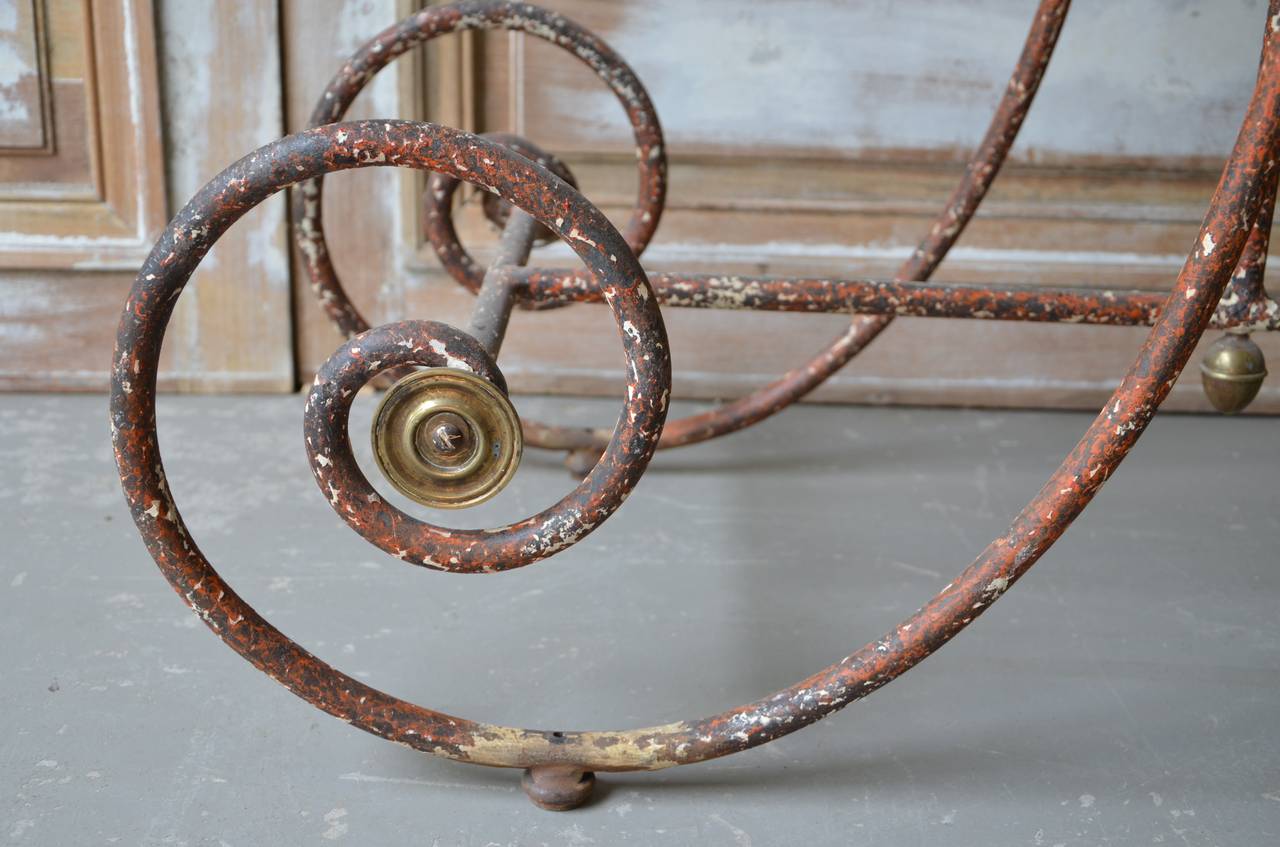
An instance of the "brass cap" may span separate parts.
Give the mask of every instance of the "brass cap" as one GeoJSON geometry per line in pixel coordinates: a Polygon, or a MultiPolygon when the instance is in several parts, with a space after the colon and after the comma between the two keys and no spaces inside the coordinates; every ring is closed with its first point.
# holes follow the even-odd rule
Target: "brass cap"
{"type": "Polygon", "coordinates": [[[515,473],[522,455],[522,434],[518,416],[507,397],[490,382],[469,372],[451,368],[434,368],[413,373],[397,381],[381,400],[372,424],[373,453],[381,471],[395,489],[416,502],[435,508],[458,509],[480,504],[500,492],[515,473]]]}
{"type": "Polygon", "coordinates": [[[1205,355],[1200,366],[1204,390],[1211,404],[1219,411],[1226,414],[1233,414],[1244,410],[1257,394],[1266,375],[1265,359],[1261,350],[1247,335],[1227,334],[1213,343],[1205,355]]]}

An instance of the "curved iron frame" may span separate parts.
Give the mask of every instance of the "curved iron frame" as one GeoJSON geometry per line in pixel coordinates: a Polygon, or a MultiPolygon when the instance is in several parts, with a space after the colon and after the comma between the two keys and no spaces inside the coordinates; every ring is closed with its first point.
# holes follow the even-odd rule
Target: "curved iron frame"
{"type": "MultiPolygon", "coordinates": [[[[1271,0],[1257,84],[1238,137],[1193,248],[1172,291],[1165,298],[1148,293],[927,284],[926,280],[974,212],[1006,154],[1047,63],[1066,10],[1067,0],[1044,0],[992,127],[945,212],[894,281],[722,277],[672,273],[646,276],[635,257],[653,230],[622,236],[588,200],[545,166],[502,144],[448,128],[406,121],[331,123],[267,144],[218,175],[174,218],[140,271],[122,315],[112,373],[112,437],[124,490],[135,521],[162,572],[207,625],[243,657],[316,706],[366,731],[451,759],[490,766],[526,768],[526,790],[542,806],[567,809],[587,799],[594,771],[648,770],[698,762],[758,746],[801,728],[876,690],[920,662],[978,617],[1036,562],[1086,506],[1144,431],[1208,325],[1248,330],[1277,328],[1277,307],[1261,287],[1280,149],[1280,0],[1271,0]],[[485,572],[529,564],[579,541],[622,503],[657,447],[689,443],[746,426],[798,398],[850,358],[897,314],[1152,326],[1132,366],[1076,447],[1003,534],[937,596],[880,638],[787,689],[707,718],[633,730],[577,732],[522,729],[480,723],[430,710],[372,688],[326,664],[276,630],[223,581],[188,532],[166,482],[155,427],[156,378],[163,336],[177,297],[215,241],[247,211],[283,187],[303,183],[295,201],[305,213],[298,235],[311,267],[330,266],[319,228],[319,178],[327,172],[371,166],[414,166],[489,189],[512,205],[500,261],[479,280],[480,303],[472,334],[429,321],[406,321],[359,332],[323,368],[309,397],[305,435],[317,481],[343,518],[372,542],[409,562],[443,570],[485,572]],[[494,359],[507,315],[517,302],[544,304],[599,299],[611,304],[628,364],[628,393],[617,425],[612,431],[542,429],[549,446],[605,450],[593,470],[569,496],[537,516],[498,531],[446,532],[382,505],[352,459],[344,415],[352,393],[383,370],[410,365],[462,367],[506,388],[494,359]],[[672,374],[659,305],[866,313],[820,358],[744,401],[663,428],[672,374]],[[585,272],[520,268],[534,234],[531,218],[565,240],[585,263],[585,272]]],[[[340,103],[316,114],[338,116],[373,72],[429,33],[479,26],[516,26],[612,58],[603,43],[560,18],[524,4],[466,2],[422,14],[387,31],[358,56],[387,53],[375,63],[354,61],[339,76],[340,103]]],[[[335,285],[319,287],[331,314],[359,317],[335,285]]],[[[646,182],[641,171],[641,199],[659,197],[650,219],[656,227],[664,181],[646,182]]],[[[625,86],[633,104],[648,100],[631,76],[625,86]]],[[[617,65],[592,65],[617,84],[617,65]]]]}

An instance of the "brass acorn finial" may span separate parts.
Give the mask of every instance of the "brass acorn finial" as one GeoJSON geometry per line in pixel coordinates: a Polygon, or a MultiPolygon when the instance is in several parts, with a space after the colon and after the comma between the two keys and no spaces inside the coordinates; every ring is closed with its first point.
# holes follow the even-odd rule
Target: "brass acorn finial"
{"type": "Polygon", "coordinates": [[[1235,414],[1245,409],[1257,394],[1267,373],[1264,356],[1260,348],[1246,335],[1226,334],[1211,345],[1201,362],[1201,369],[1203,388],[1211,404],[1219,411],[1225,414],[1235,414]]]}

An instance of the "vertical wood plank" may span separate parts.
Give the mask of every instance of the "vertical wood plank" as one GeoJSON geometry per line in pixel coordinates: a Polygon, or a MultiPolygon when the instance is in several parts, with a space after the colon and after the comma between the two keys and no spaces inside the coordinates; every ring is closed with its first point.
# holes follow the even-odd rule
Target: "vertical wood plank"
{"type": "MultiPolygon", "coordinates": [[[[405,316],[406,290],[422,285],[405,272],[405,253],[414,246],[412,203],[421,175],[404,169],[370,168],[330,175],[325,181],[325,232],[339,278],[359,309],[372,326],[405,316]]],[[[419,5],[404,0],[282,0],[285,29],[285,74],[289,131],[305,129],[314,106],[332,76],[360,45],[419,5]]],[[[345,119],[421,117],[409,104],[414,96],[421,97],[419,54],[400,58],[371,81],[349,111],[345,119]]],[[[296,319],[299,359],[303,374],[310,374],[343,340],[316,303],[300,266],[297,276],[296,319]]],[[[461,112],[461,101],[453,105],[461,112]]]]}
{"type": "MultiPolygon", "coordinates": [[[[133,276],[166,218],[156,42],[152,0],[9,0],[0,7],[11,11],[0,24],[35,37],[35,47],[17,62],[20,78],[39,70],[40,99],[0,105],[10,117],[25,109],[29,121],[41,121],[43,138],[38,146],[34,135],[0,144],[0,390],[85,390],[105,387],[117,321],[133,276]],[[24,9],[28,17],[13,20],[12,14],[24,9]]],[[[0,100],[23,92],[0,91],[0,100]]]]}
{"type": "MultiPolygon", "coordinates": [[[[163,74],[162,81],[170,206],[176,212],[209,178],[254,149],[284,134],[279,8],[275,2],[211,3],[206,0],[157,0],[163,74]]],[[[162,376],[167,385],[186,390],[281,391],[295,388],[286,197],[279,193],[245,216],[210,252],[179,301],[171,326],[177,342],[162,376]]]]}

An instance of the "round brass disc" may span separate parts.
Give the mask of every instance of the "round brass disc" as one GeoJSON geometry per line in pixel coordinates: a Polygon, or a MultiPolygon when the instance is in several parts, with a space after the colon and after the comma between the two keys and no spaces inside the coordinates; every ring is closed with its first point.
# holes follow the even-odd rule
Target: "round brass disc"
{"type": "Polygon", "coordinates": [[[395,382],[381,401],[372,424],[373,453],[381,471],[396,490],[420,504],[436,508],[464,508],[484,502],[502,490],[514,474],[522,455],[521,425],[513,406],[501,391],[484,378],[455,368],[434,368],[413,373],[395,382]]]}

